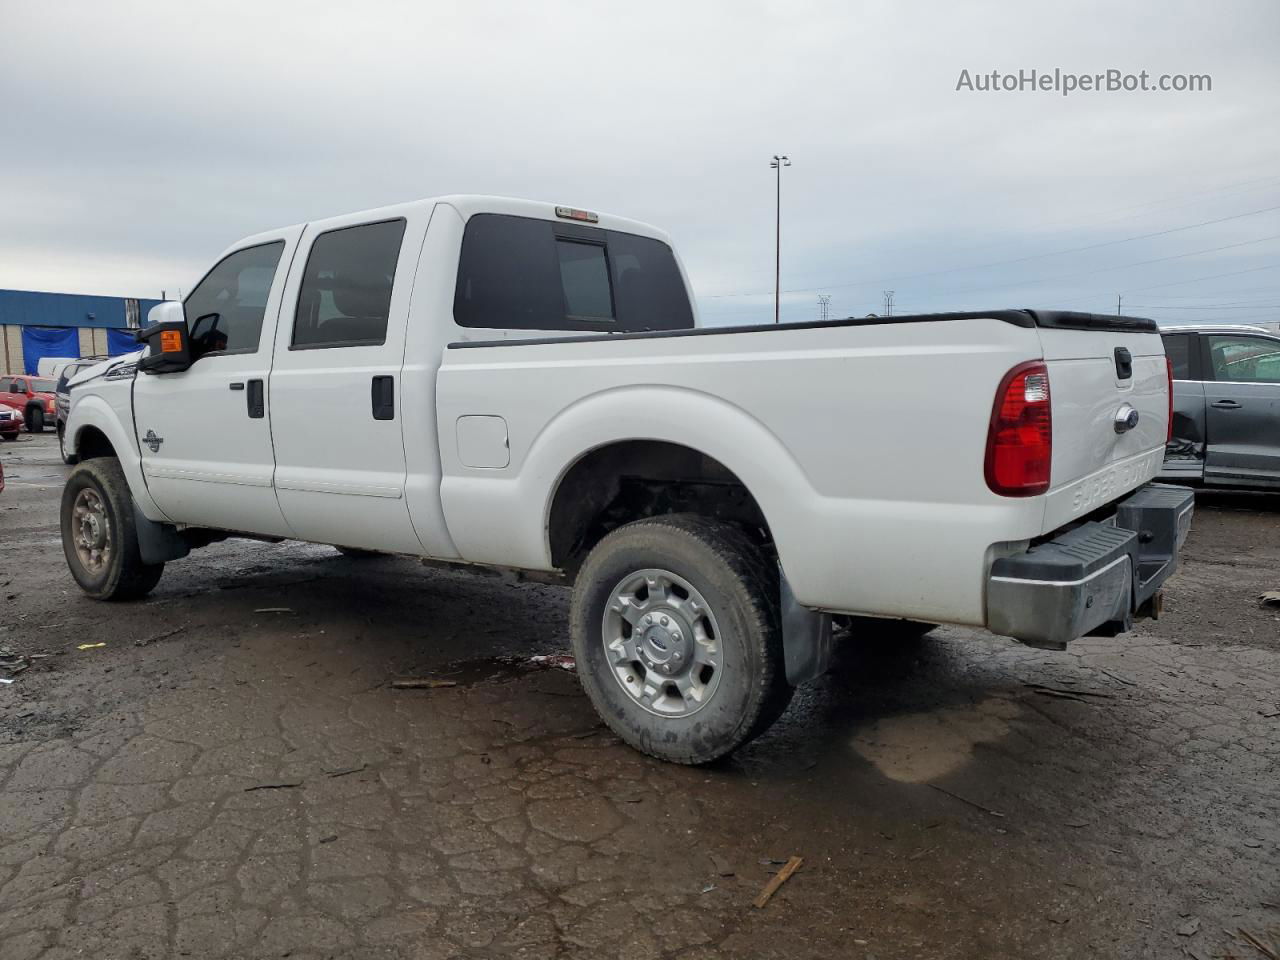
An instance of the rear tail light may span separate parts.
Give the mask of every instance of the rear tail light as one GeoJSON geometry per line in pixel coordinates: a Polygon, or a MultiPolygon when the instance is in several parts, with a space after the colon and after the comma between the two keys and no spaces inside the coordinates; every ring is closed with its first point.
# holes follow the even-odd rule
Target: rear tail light
{"type": "Polygon", "coordinates": [[[1172,441],[1173,437],[1174,381],[1172,363],[1170,358],[1166,356],[1167,380],[1168,391],[1167,424],[1167,431],[1166,442],[1172,441]]]}
{"type": "Polygon", "coordinates": [[[1035,496],[1049,489],[1052,452],[1052,425],[1048,369],[1043,362],[1033,361],[1017,365],[1005,375],[997,391],[988,434],[985,459],[985,474],[987,485],[996,494],[1013,497],[1035,496]]]}

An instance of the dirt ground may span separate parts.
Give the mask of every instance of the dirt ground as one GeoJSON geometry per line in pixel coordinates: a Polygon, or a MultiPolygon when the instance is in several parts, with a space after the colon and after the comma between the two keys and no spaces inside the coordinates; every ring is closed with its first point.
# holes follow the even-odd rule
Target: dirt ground
{"type": "Polygon", "coordinates": [[[430,569],[404,558],[348,559],[323,546],[227,541],[174,563],[146,603],[107,606],[82,598],[65,569],[56,525],[64,469],[48,434],[0,445],[9,487],[0,497],[0,647],[37,658],[0,689],[0,958],[322,957],[427,958],[1008,958],[1263,957],[1280,932],[1280,610],[1258,606],[1261,590],[1280,588],[1280,497],[1204,494],[1163,619],[1121,639],[1078,641],[1066,654],[1036,651],[973,631],[942,628],[912,647],[887,650],[865,637],[846,637],[835,671],[799,692],[782,724],[731,760],[703,770],[663,765],[625,748],[600,726],[571,672],[522,663],[530,655],[566,653],[566,590],[430,569]],[[805,863],[762,910],[750,903],[782,861],[797,854],[805,863]],[[393,690],[394,677],[451,678],[456,687],[393,690]]]}

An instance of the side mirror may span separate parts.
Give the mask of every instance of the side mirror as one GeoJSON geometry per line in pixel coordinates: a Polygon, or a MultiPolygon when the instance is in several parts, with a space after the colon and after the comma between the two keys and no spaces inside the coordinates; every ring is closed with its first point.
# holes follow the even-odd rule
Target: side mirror
{"type": "Polygon", "coordinates": [[[138,369],[146,373],[157,374],[176,372],[188,369],[192,362],[188,331],[182,302],[165,301],[152,308],[148,314],[148,326],[135,333],[136,342],[147,344],[150,352],[138,362],[138,369]]]}

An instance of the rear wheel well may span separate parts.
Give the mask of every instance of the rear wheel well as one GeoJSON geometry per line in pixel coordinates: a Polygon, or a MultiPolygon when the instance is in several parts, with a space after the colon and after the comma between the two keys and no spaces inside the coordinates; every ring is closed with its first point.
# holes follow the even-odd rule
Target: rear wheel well
{"type": "Polygon", "coordinates": [[[553,565],[573,576],[592,547],[613,529],[634,520],[669,514],[696,514],[732,523],[743,529],[752,540],[771,549],[773,541],[762,510],[743,482],[719,461],[689,447],[662,441],[632,440],[597,448],[579,459],[562,478],[553,499],[548,520],[548,537],[553,565]]]}
{"type": "Polygon", "coordinates": [[[78,460],[82,461],[97,457],[113,457],[117,455],[112,444],[103,432],[98,428],[90,426],[81,429],[77,437],[76,452],[78,460]]]}

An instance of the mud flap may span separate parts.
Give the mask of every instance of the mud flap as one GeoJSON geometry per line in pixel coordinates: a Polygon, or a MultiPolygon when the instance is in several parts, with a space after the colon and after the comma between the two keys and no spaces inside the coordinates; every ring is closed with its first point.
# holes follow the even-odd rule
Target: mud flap
{"type": "Polygon", "coordinates": [[[134,522],[140,557],[143,563],[148,565],[161,563],[187,556],[190,551],[190,546],[185,538],[181,536],[173,525],[149,520],[142,512],[135,499],[132,504],[134,516],[134,522]]]}
{"type": "Polygon", "coordinates": [[[780,593],[786,678],[793,687],[822,675],[829,667],[834,646],[831,614],[815,612],[797,601],[785,575],[779,566],[780,593]]]}

